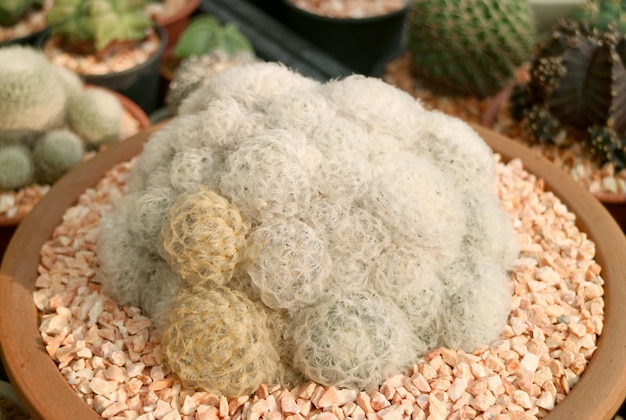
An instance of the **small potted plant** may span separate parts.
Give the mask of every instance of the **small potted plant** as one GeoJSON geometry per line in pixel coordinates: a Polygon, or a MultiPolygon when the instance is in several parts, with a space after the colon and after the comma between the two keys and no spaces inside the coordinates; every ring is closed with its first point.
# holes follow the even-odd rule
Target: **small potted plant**
{"type": "Polygon", "coordinates": [[[99,88],[87,88],[75,73],[50,63],[40,50],[18,45],[0,48],[0,110],[0,200],[3,204],[0,213],[2,251],[16,226],[53,184],[68,171],[108,143],[130,135],[149,125],[146,114],[130,100],[112,91],[99,88]]]}
{"type": "Polygon", "coordinates": [[[167,42],[167,34],[147,15],[144,0],[58,0],[47,14],[47,20],[50,25],[50,32],[40,38],[39,43],[47,57],[55,64],[66,67],[80,75],[87,83],[106,87],[127,96],[148,112],[157,107],[158,95],[158,70],[167,42]]]}
{"type": "Polygon", "coordinates": [[[44,30],[47,26],[45,19],[45,13],[51,6],[53,0],[18,0],[14,1],[4,0],[0,2],[0,47],[12,44],[33,44],[40,32],[44,30]]]}

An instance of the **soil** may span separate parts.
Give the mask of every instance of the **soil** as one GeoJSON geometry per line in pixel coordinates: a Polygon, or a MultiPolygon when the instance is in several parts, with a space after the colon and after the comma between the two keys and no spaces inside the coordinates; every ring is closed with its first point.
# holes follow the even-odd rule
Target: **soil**
{"type": "Polygon", "coordinates": [[[339,18],[360,18],[384,15],[403,8],[406,4],[406,0],[288,0],[295,6],[308,12],[324,16],[339,18]]]}

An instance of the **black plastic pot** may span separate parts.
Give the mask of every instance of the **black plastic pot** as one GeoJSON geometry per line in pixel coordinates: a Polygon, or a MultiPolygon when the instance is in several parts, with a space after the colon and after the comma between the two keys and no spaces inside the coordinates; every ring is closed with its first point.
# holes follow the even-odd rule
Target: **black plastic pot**
{"type": "MultiPolygon", "coordinates": [[[[129,98],[138,105],[148,114],[159,107],[159,86],[160,82],[159,71],[160,64],[167,44],[167,35],[165,31],[162,27],[157,25],[155,28],[161,41],[159,49],[145,62],[133,68],[121,72],[98,75],[80,75],[84,81],[88,84],[104,87],[115,91],[129,98]]],[[[37,38],[37,45],[41,48],[51,32],[47,30],[37,38]]]]}
{"type": "Polygon", "coordinates": [[[22,37],[4,40],[5,41],[0,41],[0,48],[12,45],[36,45],[37,40],[39,36],[44,33],[48,29],[44,29],[22,37]]]}
{"type": "MultiPolygon", "coordinates": [[[[202,13],[216,16],[222,23],[234,23],[246,37],[252,42],[256,55],[263,60],[281,62],[306,76],[322,81],[349,75],[352,71],[308,40],[295,33],[272,16],[253,4],[264,0],[201,0],[200,9],[202,13]]],[[[274,2],[283,0],[266,0],[268,9],[274,2]]]]}
{"type": "Polygon", "coordinates": [[[330,55],[356,72],[371,76],[381,76],[384,70],[384,65],[401,53],[402,49],[405,19],[408,11],[408,5],[403,8],[388,14],[377,16],[361,18],[335,18],[311,13],[295,6],[288,0],[282,0],[286,8],[288,25],[296,32],[308,39],[330,55]]]}

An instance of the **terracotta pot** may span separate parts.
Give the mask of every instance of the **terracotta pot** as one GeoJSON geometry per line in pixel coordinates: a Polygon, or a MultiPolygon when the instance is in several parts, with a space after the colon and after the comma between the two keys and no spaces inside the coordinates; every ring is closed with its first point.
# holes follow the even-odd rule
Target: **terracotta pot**
{"type": "MultiPolygon", "coordinates": [[[[626,193],[622,192],[600,192],[593,194],[607,209],[616,221],[621,229],[626,233],[626,193]]],[[[490,100],[481,117],[480,122],[484,127],[492,128],[496,121],[498,114],[504,105],[508,102],[513,86],[507,86],[490,100]]]]}
{"type": "MultiPolygon", "coordinates": [[[[3,254],[18,224],[22,221],[25,216],[22,214],[11,217],[5,216],[0,216],[0,256],[3,254]]],[[[140,130],[148,128],[151,124],[149,117],[139,106],[128,98],[114,91],[106,90],[115,95],[121,103],[125,110],[137,120],[140,130]]]]}
{"type": "MultiPolygon", "coordinates": [[[[158,124],[125,141],[114,144],[109,149],[77,167],[57,183],[20,225],[5,255],[0,272],[0,346],[5,367],[14,387],[32,416],[52,420],[78,419],[85,420],[100,417],[78,397],[62,376],[44,348],[38,328],[38,315],[33,299],[41,248],[51,235],[67,208],[75,204],[78,198],[86,189],[94,186],[113,165],[126,161],[140,153],[147,138],[163,124],[158,124]]],[[[577,216],[578,225],[596,245],[596,260],[601,265],[605,286],[605,319],[603,332],[598,341],[598,347],[580,380],[563,401],[559,403],[545,419],[610,419],[626,396],[626,361],[624,357],[626,346],[626,283],[623,278],[626,267],[626,239],[606,210],[585,190],[544,158],[525,147],[483,127],[476,127],[477,131],[505,161],[520,157],[526,170],[543,179],[547,189],[555,193],[577,216]]]]}
{"type": "Polygon", "coordinates": [[[173,48],[176,44],[181,34],[188,25],[191,16],[199,6],[200,0],[187,0],[184,5],[185,6],[172,15],[162,18],[157,18],[155,19],[157,23],[164,28],[167,33],[168,39],[166,50],[173,48]]]}

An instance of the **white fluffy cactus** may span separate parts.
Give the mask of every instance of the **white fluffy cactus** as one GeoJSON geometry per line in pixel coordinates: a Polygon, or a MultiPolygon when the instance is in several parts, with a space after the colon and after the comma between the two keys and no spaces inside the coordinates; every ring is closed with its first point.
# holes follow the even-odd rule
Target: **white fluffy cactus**
{"type": "Polygon", "coordinates": [[[45,57],[42,53],[30,47],[16,46],[0,48],[0,103],[0,130],[22,129],[37,130],[44,130],[60,126],[64,121],[64,115],[67,97],[55,68],[45,57]]]}
{"type": "Polygon", "coordinates": [[[438,112],[427,111],[409,95],[377,79],[355,76],[320,84],[273,62],[236,66],[218,73],[185,100],[179,109],[181,114],[152,136],[137,161],[129,181],[130,192],[115,211],[105,218],[98,242],[101,283],[120,303],[143,306],[165,331],[162,344],[168,365],[187,383],[228,394],[253,392],[261,375],[264,381],[295,381],[299,374],[323,384],[365,389],[413,363],[428,350],[441,345],[472,351],[498,338],[507,320],[511,298],[508,273],[517,259],[516,235],[495,194],[493,154],[476,132],[462,122],[438,112]],[[239,340],[269,358],[271,368],[255,366],[254,380],[242,384],[240,374],[250,375],[251,361],[244,358],[239,340]],[[221,349],[219,364],[206,359],[206,348],[221,349]],[[213,304],[223,308],[226,324],[217,323],[213,304]],[[184,319],[198,319],[211,319],[208,330],[184,319]],[[244,334],[253,327],[257,336],[244,334]],[[224,346],[233,346],[229,357],[224,346]],[[219,384],[213,378],[229,378],[219,384]],[[275,350],[268,348],[268,335],[275,350]]]}
{"type": "Polygon", "coordinates": [[[120,102],[112,93],[96,88],[91,88],[82,90],[82,91],[70,97],[67,109],[67,120],[70,128],[82,138],[90,148],[95,148],[118,139],[120,135],[122,119],[123,119],[123,108],[120,102]]]}
{"type": "Polygon", "coordinates": [[[0,145],[0,190],[10,190],[22,188],[32,182],[34,178],[34,166],[29,149],[25,146],[18,144],[0,145]]]}
{"type": "Polygon", "coordinates": [[[84,148],[82,140],[77,135],[70,131],[66,130],[53,130],[43,135],[36,143],[32,153],[35,166],[37,181],[42,184],[52,184],[71,169],[77,165],[83,160],[84,152],[84,148]]]}

